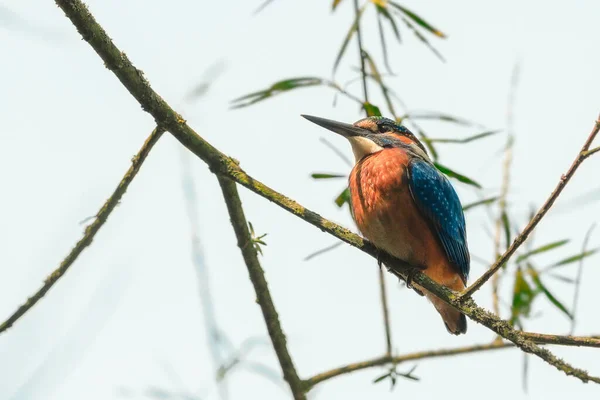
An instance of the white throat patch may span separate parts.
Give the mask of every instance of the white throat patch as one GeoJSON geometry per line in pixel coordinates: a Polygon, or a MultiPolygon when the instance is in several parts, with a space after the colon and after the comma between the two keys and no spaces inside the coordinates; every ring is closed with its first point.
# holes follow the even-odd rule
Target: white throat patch
{"type": "Polygon", "coordinates": [[[356,162],[360,161],[364,156],[378,152],[384,149],[371,140],[367,138],[359,136],[353,136],[351,137],[347,137],[352,147],[356,162]]]}

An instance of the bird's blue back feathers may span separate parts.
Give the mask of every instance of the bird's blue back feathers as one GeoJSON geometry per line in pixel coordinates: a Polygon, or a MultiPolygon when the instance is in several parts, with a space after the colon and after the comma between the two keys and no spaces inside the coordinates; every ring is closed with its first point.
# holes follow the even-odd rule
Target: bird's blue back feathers
{"type": "Polygon", "coordinates": [[[419,158],[413,158],[409,166],[409,185],[414,200],[418,208],[429,222],[437,235],[449,260],[457,269],[466,284],[470,268],[470,257],[467,245],[465,219],[460,201],[454,189],[448,179],[431,164],[419,158]]]}

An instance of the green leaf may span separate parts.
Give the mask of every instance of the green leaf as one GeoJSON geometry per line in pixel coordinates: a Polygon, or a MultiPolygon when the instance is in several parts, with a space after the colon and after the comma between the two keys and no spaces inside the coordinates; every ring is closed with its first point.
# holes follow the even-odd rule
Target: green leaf
{"type": "Polygon", "coordinates": [[[572,315],[564,305],[552,294],[542,282],[537,271],[528,263],[527,269],[528,273],[532,278],[537,287],[537,289],[541,291],[547,298],[551,303],[566,315],[570,320],[574,319],[572,315]]]}
{"type": "Polygon", "coordinates": [[[336,11],[335,10],[339,4],[340,4],[342,0],[334,0],[332,4],[332,11],[336,11]]]}
{"type": "Polygon", "coordinates": [[[333,72],[335,73],[338,67],[342,57],[345,52],[350,41],[352,37],[356,32],[358,28],[360,19],[365,8],[365,4],[359,10],[352,25],[351,26],[346,36],[338,53],[334,63],[333,72]]]}
{"type": "Polygon", "coordinates": [[[430,120],[438,120],[455,124],[462,126],[469,126],[482,127],[482,125],[473,121],[467,119],[444,113],[432,111],[413,111],[415,112],[410,112],[404,115],[403,118],[417,119],[430,120]]]}
{"type": "Polygon", "coordinates": [[[258,14],[259,13],[270,4],[273,0],[265,0],[254,12],[254,14],[258,14]]]}
{"type": "Polygon", "coordinates": [[[464,212],[470,209],[483,205],[487,205],[491,204],[496,201],[499,197],[500,196],[496,196],[489,198],[470,203],[467,204],[463,206],[463,212],[464,212]]]}
{"type": "Polygon", "coordinates": [[[480,184],[473,180],[465,176],[454,171],[447,167],[435,162],[434,164],[441,172],[450,177],[454,178],[463,183],[465,183],[474,186],[478,188],[482,188],[480,184]]]}
{"type": "Polygon", "coordinates": [[[338,207],[342,207],[344,203],[346,203],[350,204],[350,200],[351,200],[350,196],[350,192],[348,188],[347,188],[339,194],[335,200],[335,202],[338,207]]]}
{"type": "Polygon", "coordinates": [[[396,3],[390,1],[389,4],[396,8],[413,21],[418,25],[440,38],[445,38],[446,35],[426,21],[418,15],[410,10],[396,3]]]}
{"type": "Polygon", "coordinates": [[[548,269],[552,269],[558,267],[568,265],[579,261],[583,259],[596,253],[600,248],[596,248],[594,249],[588,250],[566,258],[559,261],[553,264],[546,268],[546,270],[548,269]]]}
{"type": "Polygon", "coordinates": [[[321,255],[334,249],[345,243],[340,241],[339,241],[331,245],[330,245],[324,248],[318,250],[308,255],[304,258],[304,261],[307,261],[311,259],[321,255]]]}
{"type": "Polygon", "coordinates": [[[371,72],[371,76],[377,83],[380,87],[388,108],[395,119],[396,115],[393,103],[391,100],[389,88],[384,84],[383,79],[372,57],[365,51],[363,51],[363,55],[368,65],[371,72]]]}
{"type": "Polygon", "coordinates": [[[363,107],[367,114],[367,116],[380,116],[382,115],[380,109],[376,106],[368,102],[364,102],[363,105],[363,107]]]}
{"type": "Polygon", "coordinates": [[[273,84],[267,89],[251,93],[232,100],[232,108],[239,108],[246,107],[253,104],[284,92],[303,87],[323,85],[328,85],[329,83],[321,78],[313,77],[299,77],[279,81],[273,84]]]}
{"type": "Polygon", "coordinates": [[[423,44],[427,47],[443,62],[445,62],[444,58],[438,50],[434,47],[431,44],[423,34],[416,29],[416,28],[410,21],[403,17],[401,17],[401,19],[405,24],[423,44]]]}
{"type": "Polygon", "coordinates": [[[314,179],[330,179],[341,178],[345,178],[346,176],[342,174],[338,174],[318,173],[314,173],[310,176],[314,179]]]}
{"type": "Polygon", "coordinates": [[[512,302],[510,323],[513,325],[518,324],[520,316],[528,317],[531,309],[531,304],[536,295],[529,284],[525,279],[522,269],[518,267],[515,273],[515,281],[513,291],[513,298],[512,302]]]}
{"type": "MultiPolygon", "coordinates": [[[[413,120],[411,120],[411,124],[415,129],[418,135],[423,141],[428,150],[430,151],[432,159],[435,161],[438,157],[438,153],[433,144],[428,140],[428,136],[421,127],[416,124],[413,120]]],[[[402,117],[401,120],[403,119],[402,117]]]]}
{"type": "Polygon", "coordinates": [[[395,20],[387,9],[386,5],[376,4],[377,16],[378,28],[383,55],[384,64],[388,72],[392,73],[390,67],[386,41],[385,36],[382,20],[385,18],[389,23],[393,31],[395,36],[399,43],[401,43],[401,39],[399,30],[395,20]]]}
{"type": "Polygon", "coordinates": [[[517,257],[516,262],[517,264],[527,259],[532,256],[555,249],[564,245],[570,241],[566,239],[547,244],[534,249],[527,252],[517,257]]]}
{"type": "Polygon", "coordinates": [[[386,19],[387,19],[391,26],[395,36],[399,43],[401,43],[401,35],[395,20],[394,19],[387,8],[387,7],[377,4],[376,7],[379,14],[386,19]]]}
{"type": "MultiPolygon", "coordinates": [[[[508,215],[505,210],[503,210],[501,215],[501,219],[503,227],[505,238],[506,248],[510,247],[511,241],[511,236],[510,221],[508,215]]],[[[507,264],[508,263],[505,263],[504,268],[506,268],[507,264]]]]}
{"type": "Polygon", "coordinates": [[[547,276],[563,282],[566,283],[571,284],[575,284],[576,282],[576,280],[572,278],[566,277],[562,275],[550,273],[546,275],[547,276]]]}
{"type": "Polygon", "coordinates": [[[391,69],[389,62],[389,56],[385,37],[385,33],[383,27],[381,14],[379,13],[377,14],[377,18],[378,30],[382,49],[384,64],[388,72],[392,74],[391,69]]]}
{"type": "Polygon", "coordinates": [[[465,138],[459,139],[451,139],[441,138],[435,139],[437,138],[427,139],[431,142],[442,143],[453,143],[464,144],[494,135],[502,131],[500,130],[493,130],[491,131],[487,131],[477,134],[465,138]]]}
{"type": "Polygon", "coordinates": [[[385,374],[374,379],[372,383],[377,383],[382,381],[386,379],[391,377],[393,373],[389,372],[385,374]]]}

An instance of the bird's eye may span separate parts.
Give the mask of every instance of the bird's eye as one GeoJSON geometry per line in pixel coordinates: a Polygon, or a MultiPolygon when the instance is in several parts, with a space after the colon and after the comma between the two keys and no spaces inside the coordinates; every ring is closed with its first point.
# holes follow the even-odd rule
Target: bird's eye
{"type": "Polygon", "coordinates": [[[378,125],[378,131],[381,133],[385,133],[389,131],[389,127],[385,126],[387,125],[382,124],[380,125],[378,125]]]}

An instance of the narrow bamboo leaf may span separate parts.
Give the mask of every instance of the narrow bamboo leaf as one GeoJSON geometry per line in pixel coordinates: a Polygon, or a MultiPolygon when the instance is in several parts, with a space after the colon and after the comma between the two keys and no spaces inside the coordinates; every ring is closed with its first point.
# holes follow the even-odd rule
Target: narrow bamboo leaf
{"type": "Polygon", "coordinates": [[[304,258],[304,261],[307,261],[311,259],[321,255],[332,250],[344,244],[343,242],[339,241],[339,242],[321,249],[315,251],[304,258]]]}
{"type": "Polygon", "coordinates": [[[387,373],[374,379],[372,383],[377,383],[382,381],[386,379],[391,377],[391,372],[390,372],[388,373],[387,373]]]}
{"type": "Polygon", "coordinates": [[[520,316],[528,317],[531,309],[531,304],[536,295],[527,281],[524,276],[522,269],[518,267],[515,273],[515,281],[513,291],[513,296],[511,310],[511,316],[510,323],[513,325],[517,324],[520,316]]]}
{"type": "Polygon", "coordinates": [[[470,203],[463,206],[463,212],[482,205],[487,205],[491,204],[496,201],[499,197],[500,196],[495,196],[490,198],[489,198],[470,203]]]}
{"type": "Polygon", "coordinates": [[[372,78],[376,81],[380,88],[384,97],[386,104],[392,115],[396,118],[395,108],[391,99],[390,94],[389,88],[384,84],[382,75],[380,73],[372,57],[364,50],[363,54],[371,72],[372,78]]]}
{"type": "Polygon", "coordinates": [[[259,13],[271,3],[274,1],[272,0],[265,0],[254,12],[254,14],[258,14],[259,13]]]}
{"type": "Polygon", "coordinates": [[[401,19],[405,24],[423,44],[427,47],[443,62],[445,62],[444,58],[438,50],[434,47],[431,44],[423,34],[416,29],[416,28],[410,21],[403,17],[401,17],[401,19]]]}
{"type": "Polygon", "coordinates": [[[403,118],[432,120],[431,119],[452,123],[463,126],[467,126],[482,127],[482,125],[476,122],[469,120],[465,118],[459,117],[449,114],[439,112],[431,111],[413,111],[415,112],[410,112],[404,115],[403,118]]]}
{"type": "Polygon", "coordinates": [[[572,320],[573,318],[572,314],[568,310],[547,288],[542,282],[537,271],[528,263],[527,269],[528,273],[532,278],[537,287],[537,289],[541,291],[547,298],[552,304],[565,314],[568,318],[572,320]]]}
{"type": "Polygon", "coordinates": [[[347,188],[342,192],[339,194],[335,200],[335,202],[338,207],[342,207],[344,203],[350,203],[350,193],[348,188],[347,188]]]}
{"type": "Polygon", "coordinates": [[[454,171],[447,167],[436,162],[434,164],[438,170],[439,170],[446,175],[450,177],[454,178],[463,183],[465,183],[474,186],[478,188],[482,188],[480,184],[470,178],[467,177],[454,171]]]}
{"type": "Polygon", "coordinates": [[[490,131],[487,131],[467,137],[468,138],[456,139],[437,138],[428,139],[429,141],[437,143],[453,143],[464,144],[494,135],[502,131],[500,130],[494,130],[490,131]]]}
{"type": "Polygon", "coordinates": [[[360,19],[365,8],[364,4],[359,10],[356,16],[354,21],[345,37],[345,38],[335,60],[333,70],[334,74],[337,69],[342,57],[345,52],[350,41],[352,37],[356,32],[358,28],[360,19]]]}
{"type": "Polygon", "coordinates": [[[579,261],[596,253],[600,248],[596,248],[594,249],[588,250],[577,254],[566,258],[559,261],[553,264],[546,268],[546,269],[550,269],[571,264],[579,261]]]}
{"type": "Polygon", "coordinates": [[[320,138],[320,141],[336,154],[345,164],[351,167],[353,164],[351,160],[342,152],[335,146],[326,139],[324,138],[320,138]]]}
{"type": "Polygon", "coordinates": [[[382,115],[380,109],[376,106],[368,102],[364,102],[366,103],[363,103],[363,107],[366,112],[368,116],[380,116],[382,115]]]}
{"type": "Polygon", "coordinates": [[[546,275],[562,282],[570,284],[575,284],[576,282],[576,280],[572,278],[566,277],[562,275],[550,273],[546,275]]]}
{"type": "Polygon", "coordinates": [[[385,34],[383,27],[381,13],[378,12],[377,15],[378,30],[381,44],[382,48],[384,64],[387,70],[390,74],[392,73],[391,68],[389,62],[389,58],[386,41],[385,34]]]}
{"type": "MultiPolygon", "coordinates": [[[[510,221],[508,215],[504,209],[501,216],[501,218],[504,232],[506,248],[508,248],[512,242],[511,237],[510,221]]],[[[506,266],[508,264],[505,264],[505,268],[506,266]]]]}
{"type": "Polygon", "coordinates": [[[336,11],[335,10],[339,4],[340,4],[342,0],[334,0],[332,4],[332,11],[336,11]]]}
{"type": "Polygon", "coordinates": [[[408,374],[398,373],[398,376],[401,376],[408,379],[415,381],[420,381],[420,378],[416,376],[408,374]]]}
{"type": "Polygon", "coordinates": [[[411,124],[415,129],[418,135],[423,141],[423,142],[431,154],[431,158],[435,161],[437,160],[439,156],[437,151],[432,143],[428,140],[429,138],[428,134],[418,125],[413,121],[415,120],[411,120],[411,124]]]}
{"type": "Polygon", "coordinates": [[[555,249],[564,245],[570,241],[566,239],[547,244],[531,250],[521,255],[516,259],[516,263],[519,263],[534,255],[535,255],[555,249]]]}
{"type": "Polygon", "coordinates": [[[327,179],[344,178],[345,176],[346,175],[339,174],[319,173],[314,173],[310,175],[314,179],[327,179]]]}
{"type": "Polygon", "coordinates": [[[242,96],[232,100],[232,108],[240,108],[245,107],[287,91],[299,88],[306,87],[328,84],[328,82],[316,77],[299,77],[297,78],[286,79],[274,83],[269,88],[242,96]]]}
{"type": "Polygon", "coordinates": [[[379,14],[383,17],[389,22],[391,26],[395,36],[399,43],[401,43],[401,37],[400,32],[396,23],[396,22],[393,17],[390,13],[386,6],[381,6],[377,5],[377,10],[379,14]]]}
{"type": "Polygon", "coordinates": [[[446,35],[426,21],[418,15],[410,10],[396,3],[390,1],[389,4],[396,8],[413,21],[418,25],[440,38],[445,38],[446,35]]]}

